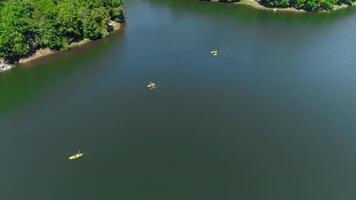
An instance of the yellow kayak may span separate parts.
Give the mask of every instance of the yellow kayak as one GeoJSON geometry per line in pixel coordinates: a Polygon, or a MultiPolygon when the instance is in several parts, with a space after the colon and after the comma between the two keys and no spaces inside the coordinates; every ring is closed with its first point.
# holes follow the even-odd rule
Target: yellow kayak
{"type": "Polygon", "coordinates": [[[79,152],[75,154],[70,156],[70,157],[67,159],[72,160],[78,159],[84,155],[84,154],[79,151],[77,151],[79,152]]]}

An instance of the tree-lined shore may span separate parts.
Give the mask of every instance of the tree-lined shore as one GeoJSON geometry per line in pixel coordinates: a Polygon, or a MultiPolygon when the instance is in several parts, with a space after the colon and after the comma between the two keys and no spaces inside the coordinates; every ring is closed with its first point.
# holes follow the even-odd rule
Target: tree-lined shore
{"type": "Polygon", "coordinates": [[[276,10],[277,9],[295,11],[303,11],[310,12],[327,11],[336,10],[336,9],[354,5],[356,4],[356,0],[209,0],[207,1],[219,2],[236,3],[245,4],[256,8],[267,9],[272,9],[276,10]]]}
{"type": "Polygon", "coordinates": [[[31,55],[39,49],[62,50],[69,48],[70,44],[87,39],[93,40],[106,37],[109,33],[109,25],[111,20],[120,23],[124,21],[124,15],[123,0],[0,0],[0,58],[4,58],[8,62],[13,63],[24,57],[31,55]]]}

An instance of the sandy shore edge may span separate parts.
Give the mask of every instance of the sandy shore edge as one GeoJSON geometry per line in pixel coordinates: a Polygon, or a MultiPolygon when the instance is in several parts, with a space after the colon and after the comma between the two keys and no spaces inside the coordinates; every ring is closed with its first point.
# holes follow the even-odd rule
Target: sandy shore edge
{"type": "MultiPolygon", "coordinates": [[[[29,56],[21,59],[17,62],[20,64],[28,63],[41,58],[60,52],[61,51],[58,51],[52,50],[48,48],[44,48],[36,51],[36,52],[29,56]]],[[[68,49],[66,50],[69,50],[76,47],[82,46],[90,42],[91,42],[91,40],[86,38],[81,41],[73,43],[70,44],[68,49]]],[[[111,23],[113,28],[111,32],[109,33],[111,34],[120,30],[121,30],[123,24],[121,23],[112,21],[111,23]]]]}

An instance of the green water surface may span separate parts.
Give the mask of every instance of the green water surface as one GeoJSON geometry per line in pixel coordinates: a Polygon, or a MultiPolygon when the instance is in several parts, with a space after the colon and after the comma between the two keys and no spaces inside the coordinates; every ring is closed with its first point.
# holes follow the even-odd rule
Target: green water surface
{"type": "Polygon", "coordinates": [[[183,0],[126,0],[127,22],[123,30],[107,39],[15,68],[11,73],[0,74],[0,200],[356,200],[356,9],[347,9],[328,14],[298,14],[258,11],[242,6],[183,0]],[[80,149],[86,154],[80,160],[69,161],[67,157],[80,149]],[[158,89],[151,91],[145,87],[150,80],[159,83],[158,89]],[[211,57],[209,51],[217,48],[221,53],[216,57],[211,57]]]}

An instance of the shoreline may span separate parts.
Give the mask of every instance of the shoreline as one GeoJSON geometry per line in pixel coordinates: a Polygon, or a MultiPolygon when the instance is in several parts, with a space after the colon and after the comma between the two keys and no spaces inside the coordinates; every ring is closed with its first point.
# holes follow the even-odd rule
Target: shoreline
{"type": "MultiPolygon", "coordinates": [[[[83,40],[69,44],[68,49],[62,50],[52,50],[48,48],[42,48],[37,50],[37,51],[30,55],[26,57],[20,59],[16,64],[12,65],[13,67],[19,64],[25,64],[45,57],[51,55],[64,51],[67,51],[77,47],[83,46],[89,43],[94,40],[87,39],[89,38],[84,38],[83,40]]],[[[123,23],[122,23],[111,21],[112,27],[111,31],[109,31],[109,36],[114,33],[122,29],[123,23]]],[[[103,39],[105,38],[100,38],[103,39]]]]}
{"type": "Polygon", "coordinates": [[[307,11],[294,8],[291,7],[287,8],[278,8],[266,7],[259,3],[255,0],[242,0],[238,2],[234,2],[233,4],[238,5],[245,5],[253,8],[259,10],[264,10],[276,12],[285,12],[302,13],[308,13],[307,11]]]}
{"type": "MultiPolygon", "coordinates": [[[[339,10],[348,8],[354,6],[356,6],[356,2],[353,2],[351,6],[345,5],[347,4],[336,5],[330,10],[325,10],[313,12],[305,11],[307,10],[297,9],[292,7],[282,8],[274,7],[276,8],[271,7],[267,7],[261,4],[256,0],[241,0],[237,2],[231,2],[231,4],[238,5],[243,5],[248,6],[255,9],[259,10],[263,10],[277,12],[282,12],[301,13],[328,13],[339,10]]],[[[217,3],[225,3],[218,0],[209,0],[210,2],[217,3]]]]}

